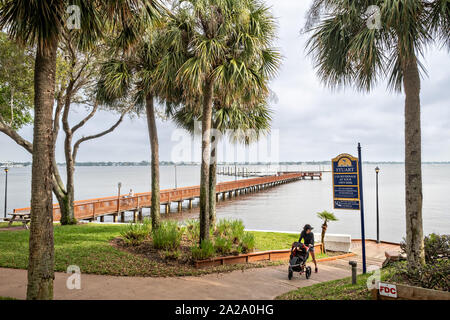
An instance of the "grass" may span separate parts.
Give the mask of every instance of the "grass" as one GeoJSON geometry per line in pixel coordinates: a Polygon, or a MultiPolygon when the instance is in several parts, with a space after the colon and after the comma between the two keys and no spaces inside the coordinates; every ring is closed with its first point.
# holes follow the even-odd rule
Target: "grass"
{"type": "MultiPolygon", "coordinates": [[[[214,268],[196,269],[192,266],[187,266],[182,268],[147,259],[143,256],[117,249],[110,244],[111,240],[120,236],[127,226],[121,225],[113,225],[83,224],[85,225],[64,226],[56,225],[54,229],[55,257],[55,271],[66,272],[68,265],[76,265],[80,267],[82,273],[98,274],[120,276],[173,276],[198,275],[216,272],[223,272],[250,268],[284,264],[286,262],[262,262],[245,265],[226,265],[214,268]]],[[[28,252],[29,230],[18,230],[16,231],[0,231],[0,267],[26,269],[28,262],[28,252]]],[[[257,232],[253,232],[255,236],[257,250],[287,249],[297,239],[297,235],[257,232]]]]}
{"type": "Polygon", "coordinates": [[[17,300],[15,298],[9,297],[1,297],[0,295],[0,301],[3,300],[17,300]]]}
{"type": "MultiPolygon", "coordinates": [[[[364,275],[362,274],[357,276],[357,283],[353,286],[351,282],[351,277],[321,283],[291,291],[276,298],[278,300],[371,300],[371,294],[367,287],[367,280],[373,273],[368,273],[364,275]]],[[[389,280],[393,275],[393,269],[388,267],[381,270],[381,280],[384,281],[389,280]]]]}
{"type": "MultiPolygon", "coordinates": [[[[5,228],[9,227],[9,222],[0,222],[0,228],[5,228]]],[[[23,226],[23,223],[21,222],[13,222],[11,226],[12,227],[23,226]]]]}
{"type": "MultiPolygon", "coordinates": [[[[261,232],[251,231],[250,233],[254,234],[256,243],[256,251],[279,250],[291,248],[293,242],[298,241],[299,235],[297,234],[282,233],[268,232],[261,232]]],[[[328,256],[324,254],[316,254],[316,259],[324,258],[328,256]]],[[[309,262],[311,259],[310,255],[309,262]]]]}

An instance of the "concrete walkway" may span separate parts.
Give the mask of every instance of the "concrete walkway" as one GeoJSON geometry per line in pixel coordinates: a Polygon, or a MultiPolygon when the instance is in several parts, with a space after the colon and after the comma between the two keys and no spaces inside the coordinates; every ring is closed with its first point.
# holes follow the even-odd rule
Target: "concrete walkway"
{"type": "MultiPolygon", "coordinates": [[[[353,243],[353,251],[359,255],[353,257],[332,261],[324,262],[319,264],[319,273],[313,273],[310,279],[306,280],[305,275],[299,276],[297,272],[292,280],[287,280],[287,265],[218,274],[213,274],[197,277],[158,278],[128,277],[119,277],[96,275],[81,275],[81,290],[70,290],[66,288],[67,273],[55,273],[54,294],[55,299],[160,299],[178,299],[183,300],[206,299],[225,299],[229,300],[248,299],[272,299],[279,295],[297,288],[351,276],[349,260],[358,260],[358,267],[361,268],[360,247],[359,243],[353,243]]],[[[26,295],[27,274],[26,270],[0,268],[0,296],[4,296],[24,299],[26,295]]],[[[384,252],[398,250],[398,245],[379,244],[367,242],[367,257],[368,265],[380,266],[384,259],[384,252]]]]}

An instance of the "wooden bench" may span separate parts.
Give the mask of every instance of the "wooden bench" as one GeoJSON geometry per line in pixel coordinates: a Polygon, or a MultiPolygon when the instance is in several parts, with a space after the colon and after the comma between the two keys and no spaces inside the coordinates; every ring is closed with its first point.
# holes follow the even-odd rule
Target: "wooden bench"
{"type": "Polygon", "coordinates": [[[9,227],[15,222],[22,222],[23,226],[27,229],[29,229],[28,224],[31,220],[30,213],[11,213],[13,214],[8,214],[12,217],[10,218],[5,218],[4,221],[9,221],[8,227],[9,227]]]}

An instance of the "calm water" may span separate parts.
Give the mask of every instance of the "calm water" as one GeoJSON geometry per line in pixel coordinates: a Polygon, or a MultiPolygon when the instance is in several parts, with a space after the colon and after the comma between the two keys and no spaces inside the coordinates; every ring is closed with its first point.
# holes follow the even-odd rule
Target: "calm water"
{"type": "MultiPolygon", "coordinates": [[[[325,172],[322,180],[305,180],[287,184],[222,202],[218,204],[217,213],[219,217],[241,218],[249,229],[291,231],[298,231],[306,223],[311,223],[320,233],[320,220],[316,218],[315,212],[326,210],[332,211],[331,173],[325,172]]],[[[127,193],[131,187],[135,193],[150,191],[150,167],[76,167],[76,199],[83,199],[114,195],[117,194],[117,183],[122,181],[122,193],[127,193]]],[[[379,195],[380,199],[380,236],[383,241],[400,241],[405,233],[404,204],[404,165],[385,164],[381,166],[379,195]]],[[[424,232],[450,233],[450,221],[449,217],[450,199],[449,195],[450,179],[450,165],[423,165],[424,203],[424,232]]],[[[31,168],[11,168],[9,173],[8,196],[8,210],[29,206],[30,194],[31,168]]],[[[365,165],[363,170],[365,206],[366,236],[370,238],[376,238],[375,165],[365,165]]],[[[350,211],[336,210],[335,212],[340,221],[329,223],[328,233],[347,233],[356,238],[360,238],[360,224],[359,211],[350,211]]],[[[199,166],[177,166],[177,187],[199,185],[199,166]]],[[[175,188],[175,168],[162,166],[161,171],[161,188],[175,188]]],[[[4,175],[2,170],[0,178],[0,216],[3,216],[4,198],[4,175]]],[[[171,213],[171,217],[178,218],[197,217],[199,208],[194,208],[191,212],[185,211],[181,214],[171,213]]],[[[282,166],[281,170],[318,170],[320,166],[282,166]]],[[[234,177],[218,175],[218,181],[234,180],[234,177]]],[[[259,170],[267,170],[267,166],[261,166],[259,170]]],[[[65,167],[60,167],[61,174],[65,167]]]]}

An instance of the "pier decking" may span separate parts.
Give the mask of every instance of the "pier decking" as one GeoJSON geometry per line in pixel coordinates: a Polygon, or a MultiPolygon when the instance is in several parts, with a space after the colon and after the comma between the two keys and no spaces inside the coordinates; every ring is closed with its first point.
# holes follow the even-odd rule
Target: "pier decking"
{"type": "MultiPolygon", "coordinates": [[[[109,215],[113,216],[113,221],[117,222],[119,215],[121,221],[124,221],[124,212],[133,212],[133,220],[142,220],[142,208],[151,208],[151,192],[139,193],[132,196],[124,195],[76,201],[74,203],[74,212],[76,220],[93,220],[99,217],[102,222],[104,217],[109,215]]],[[[225,199],[227,195],[230,197],[239,195],[294,181],[308,178],[312,179],[317,178],[321,179],[323,173],[319,172],[294,172],[277,175],[269,176],[218,183],[216,187],[216,200],[225,199]]],[[[183,201],[189,201],[188,208],[191,209],[195,199],[200,197],[200,186],[193,186],[174,189],[160,190],[160,201],[161,205],[165,205],[165,212],[169,214],[170,208],[170,204],[174,202],[178,202],[178,211],[181,212],[183,201]]],[[[60,209],[58,204],[53,204],[53,221],[59,221],[61,217],[60,209]]],[[[23,213],[30,212],[30,208],[22,208],[18,209],[14,209],[14,213],[23,213]]]]}

